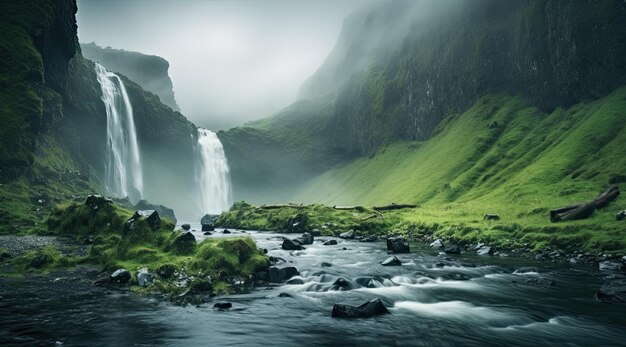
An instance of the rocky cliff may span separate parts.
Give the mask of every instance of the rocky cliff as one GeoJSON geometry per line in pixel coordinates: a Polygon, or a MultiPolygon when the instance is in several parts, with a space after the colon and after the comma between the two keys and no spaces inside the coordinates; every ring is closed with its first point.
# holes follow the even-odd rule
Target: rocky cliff
{"type": "MultiPolygon", "coordinates": [[[[96,77],[93,63],[82,56],[77,39],[75,14],[77,9],[75,0],[51,1],[9,0],[0,5],[0,94],[0,202],[0,232],[14,232],[37,225],[48,215],[52,206],[90,192],[104,192],[100,178],[103,174],[106,145],[106,112],[101,98],[102,92],[96,77]]],[[[123,77],[133,107],[141,154],[145,164],[146,198],[179,208],[186,206],[184,193],[194,191],[194,164],[196,156],[196,128],[179,113],[161,103],[158,96],[144,90],[137,84],[123,77]]]]}
{"type": "Polygon", "coordinates": [[[175,99],[173,88],[173,84],[168,73],[169,65],[168,61],[161,57],[118,49],[100,47],[94,43],[83,43],[81,46],[83,56],[88,59],[101,64],[110,71],[121,73],[139,85],[144,89],[157,95],[162,103],[170,107],[175,111],[180,111],[179,107],[175,99]]]}
{"type": "MultiPolygon", "coordinates": [[[[315,75],[304,84],[300,92],[300,100],[272,120],[249,125],[247,131],[237,130],[223,133],[226,142],[246,143],[242,138],[246,133],[261,132],[270,137],[287,131],[281,124],[292,123],[288,130],[299,139],[274,156],[283,158],[295,152],[295,161],[280,165],[272,158],[253,167],[249,166],[263,149],[256,145],[227,150],[235,178],[280,167],[281,173],[289,175],[295,167],[311,176],[353,157],[372,155],[383,146],[398,141],[427,140],[442,121],[452,115],[464,112],[483,96],[494,93],[521,95],[544,112],[603,96],[626,82],[626,61],[621,58],[626,52],[626,3],[619,1],[532,0],[509,2],[495,0],[409,1],[396,0],[380,3],[356,13],[347,19],[336,47],[315,75]],[[325,104],[323,110],[308,118],[307,122],[317,124],[314,132],[305,131],[306,124],[298,121],[300,115],[319,108],[318,103],[325,104]],[[320,162],[311,153],[340,153],[344,154],[320,162]],[[311,142],[320,143],[314,152],[307,150],[311,142]],[[247,166],[240,167],[239,161],[245,161],[247,166]]],[[[254,181],[242,180],[243,184],[254,190],[254,181]]],[[[290,177],[302,183],[301,177],[290,177]]]]}

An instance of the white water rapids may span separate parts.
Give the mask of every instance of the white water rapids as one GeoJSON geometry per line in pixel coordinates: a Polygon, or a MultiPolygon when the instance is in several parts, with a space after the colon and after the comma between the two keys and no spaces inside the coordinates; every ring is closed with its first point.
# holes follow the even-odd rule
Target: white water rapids
{"type": "Polygon", "coordinates": [[[105,171],[104,184],[109,194],[118,198],[129,197],[132,202],[136,202],[142,198],[143,192],[143,183],[142,170],[132,107],[122,80],[115,74],[108,71],[100,64],[96,63],[97,78],[102,90],[102,99],[105,105],[107,117],[107,148],[105,162],[105,171]]]}

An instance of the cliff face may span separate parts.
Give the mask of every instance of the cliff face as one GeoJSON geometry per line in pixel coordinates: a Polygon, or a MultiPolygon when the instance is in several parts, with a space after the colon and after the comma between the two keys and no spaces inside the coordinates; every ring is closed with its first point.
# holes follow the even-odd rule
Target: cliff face
{"type": "MultiPolygon", "coordinates": [[[[75,14],[77,9],[75,0],[52,1],[10,0],[0,4],[0,80],[0,197],[0,232],[12,232],[41,223],[54,205],[91,192],[105,193],[100,179],[103,175],[106,149],[106,114],[100,85],[97,80],[94,63],[81,56],[77,39],[75,14]]],[[[144,162],[145,197],[152,201],[162,203],[181,210],[189,204],[185,192],[194,192],[194,167],[196,155],[196,128],[185,117],[160,102],[158,96],[144,90],[137,84],[122,75],[133,107],[141,155],[144,162]]]]}
{"type": "Polygon", "coordinates": [[[94,43],[83,43],[81,46],[83,56],[90,60],[97,62],[104,66],[107,70],[121,73],[139,85],[144,89],[157,95],[162,103],[170,107],[175,111],[180,111],[179,107],[174,97],[173,84],[168,74],[169,64],[166,60],[158,56],[146,55],[141,53],[116,49],[99,47],[94,43]]]}
{"type": "MultiPolygon", "coordinates": [[[[427,140],[437,125],[449,114],[463,112],[485,94],[506,92],[513,95],[520,94],[547,112],[558,106],[566,107],[582,100],[601,97],[626,82],[626,63],[622,57],[626,51],[626,4],[618,1],[583,2],[562,0],[505,2],[494,0],[470,1],[452,1],[390,2],[384,5],[404,8],[401,12],[411,14],[411,21],[395,20],[385,11],[369,12],[364,22],[383,22],[393,27],[381,29],[399,35],[370,40],[375,59],[367,68],[355,71],[346,79],[338,81],[341,86],[336,92],[336,107],[326,130],[330,142],[338,146],[356,150],[363,154],[371,154],[381,145],[394,140],[427,140]],[[395,42],[394,52],[389,53],[389,42],[395,42]],[[399,28],[410,23],[406,32],[399,28]]],[[[328,86],[326,71],[354,70],[352,61],[361,50],[359,22],[347,21],[343,36],[356,36],[356,38],[341,38],[335,51],[347,51],[342,59],[329,60],[307,84],[307,92],[303,97],[312,93],[322,94],[328,86]]]]}
{"type": "MultiPolygon", "coordinates": [[[[397,0],[382,3],[354,14],[346,20],[336,47],[315,75],[304,84],[299,95],[300,101],[285,110],[265,128],[252,123],[248,127],[272,137],[290,118],[291,130],[301,139],[281,153],[299,153],[291,163],[281,165],[282,172],[288,175],[292,168],[302,169],[312,176],[331,166],[359,156],[373,155],[381,146],[397,141],[428,140],[445,117],[464,112],[483,96],[494,93],[520,94],[544,112],[603,96],[626,83],[626,26],[626,4],[621,1],[534,0],[506,2],[496,0],[408,1],[397,0]],[[325,104],[324,111],[312,117],[317,127],[314,133],[304,131],[298,115],[315,109],[318,102],[325,104]],[[310,156],[307,147],[312,140],[320,144],[314,153],[340,153],[344,154],[321,162],[310,156]]],[[[253,167],[239,168],[239,163],[233,163],[233,176],[238,176],[264,171],[276,167],[276,160],[270,159],[253,167]]],[[[227,148],[227,154],[233,161],[244,160],[249,164],[263,149],[253,145],[239,150],[234,156],[227,148]],[[247,153],[241,160],[240,153],[247,153]]],[[[243,131],[229,131],[224,134],[230,142],[245,143],[243,131]]],[[[253,190],[254,183],[244,182],[253,190]]],[[[283,158],[289,154],[275,154],[283,158]]],[[[291,177],[302,182],[301,177],[291,177]]]]}

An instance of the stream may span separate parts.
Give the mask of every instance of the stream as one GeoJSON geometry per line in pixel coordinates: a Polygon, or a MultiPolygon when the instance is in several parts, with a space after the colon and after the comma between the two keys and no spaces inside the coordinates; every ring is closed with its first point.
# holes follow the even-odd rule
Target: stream
{"type": "MultiPolygon", "coordinates": [[[[280,236],[296,236],[248,231],[260,248],[269,249],[269,255],[283,258],[288,262],[278,266],[294,266],[302,273],[289,284],[259,287],[246,294],[223,297],[199,306],[174,306],[159,298],[143,297],[127,291],[95,287],[72,278],[30,277],[26,279],[0,278],[0,345],[125,346],[169,345],[174,346],[207,345],[223,346],[240,345],[297,346],[360,346],[375,345],[398,346],[532,346],[552,344],[558,346],[620,346],[626,342],[626,317],[623,306],[598,302],[593,296],[607,274],[590,267],[542,262],[520,258],[477,256],[470,252],[448,258],[437,255],[438,251],[412,244],[412,253],[397,255],[403,265],[385,267],[378,264],[388,257],[384,242],[365,243],[338,239],[338,245],[324,246],[319,240],[333,238],[319,237],[303,251],[282,251],[280,236]],[[381,298],[392,314],[362,319],[331,319],[332,306],[337,303],[357,306],[376,298],[381,298]],[[333,284],[340,277],[346,279],[354,289],[337,291],[333,284]],[[234,304],[231,310],[215,311],[212,304],[226,301],[234,304]],[[331,267],[322,267],[322,262],[331,263],[331,267]]],[[[239,236],[239,231],[229,235],[217,233],[211,237],[239,236]]],[[[198,241],[206,237],[195,232],[198,241]]]]}

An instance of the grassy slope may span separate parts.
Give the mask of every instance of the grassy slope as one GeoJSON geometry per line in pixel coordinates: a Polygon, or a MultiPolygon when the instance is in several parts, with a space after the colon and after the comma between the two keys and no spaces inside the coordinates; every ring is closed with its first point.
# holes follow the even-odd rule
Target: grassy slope
{"type": "MultiPolygon", "coordinates": [[[[543,114],[519,97],[494,95],[483,98],[467,112],[450,118],[440,126],[437,134],[427,142],[396,143],[382,149],[373,157],[360,159],[329,171],[314,179],[295,195],[294,201],[321,202],[331,204],[381,204],[393,202],[419,203],[422,207],[402,216],[409,222],[436,223],[442,225],[462,225],[480,229],[483,238],[491,233],[501,237],[517,238],[526,237],[542,243],[582,243],[587,249],[626,250],[625,224],[614,222],[615,211],[626,208],[623,196],[589,220],[554,224],[548,223],[548,209],[576,202],[589,200],[612,183],[620,185],[626,178],[626,158],[623,154],[623,145],[626,141],[625,117],[626,86],[601,99],[572,106],[568,110],[558,109],[550,114],[543,114]],[[481,221],[484,213],[501,214],[502,221],[497,223],[481,221]]],[[[455,229],[447,231],[452,235],[463,236],[455,229]]]]}

